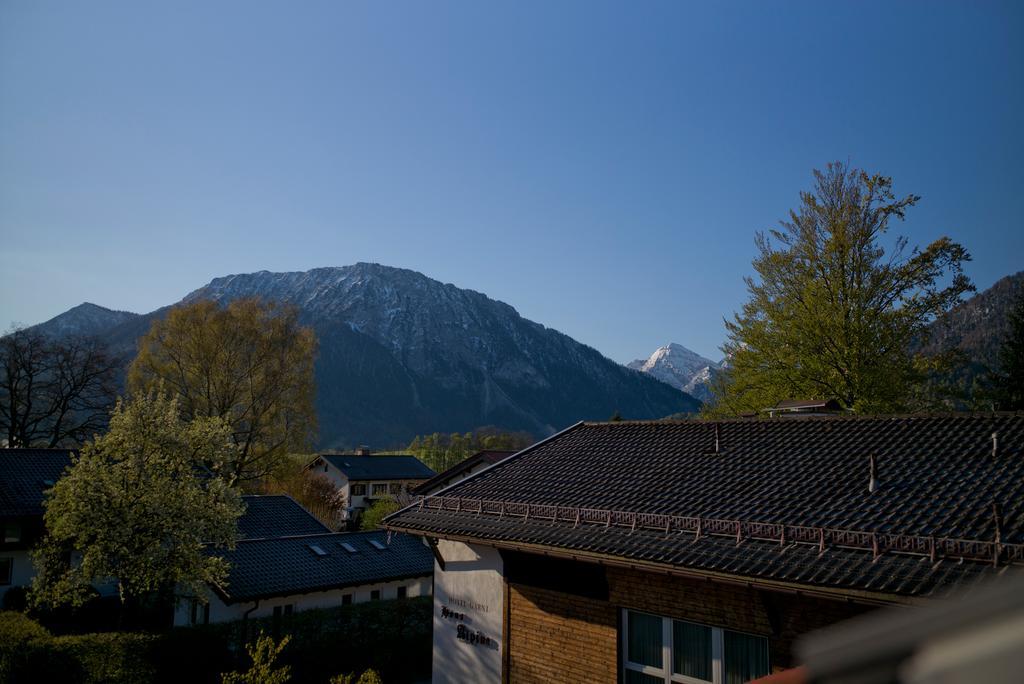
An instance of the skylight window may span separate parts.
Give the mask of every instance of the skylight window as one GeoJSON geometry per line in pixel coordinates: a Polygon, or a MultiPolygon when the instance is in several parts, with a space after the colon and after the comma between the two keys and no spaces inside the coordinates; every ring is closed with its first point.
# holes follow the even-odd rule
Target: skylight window
{"type": "Polygon", "coordinates": [[[369,542],[375,548],[379,550],[386,550],[386,549],[385,545],[381,544],[379,541],[371,539],[369,542]]]}
{"type": "Polygon", "coordinates": [[[357,553],[357,549],[350,544],[346,542],[339,542],[339,545],[345,550],[350,553],[357,553]]]}
{"type": "Polygon", "coordinates": [[[327,556],[328,552],[323,549],[323,548],[315,544],[311,544],[307,546],[312,552],[318,556],[327,556]]]}

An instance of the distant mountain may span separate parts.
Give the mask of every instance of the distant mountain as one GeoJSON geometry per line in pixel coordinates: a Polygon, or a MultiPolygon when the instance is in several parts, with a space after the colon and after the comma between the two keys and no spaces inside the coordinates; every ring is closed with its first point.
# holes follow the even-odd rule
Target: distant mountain
{"type": "MultiPolygon", "coordinates": [[[[316,368],[321,448],[339,448],[365,443],[381,448],[407,444],[416,434],[464,431],[487,425],[544,436],[581,419],[606,419],[616,411],[627,418],[659,418],[669,414],[698,411],[700,403],[691,396],[624,367],[559,332],[521,317],[512,307],[473,291],[438,282],[414,271],[361,262],[350,266],[285,273],[262,272],[221,277],[184,297],[183,303],[206,299],[222,302],[253,296],[293,303],[299,308],[302,321],[316,331],[320,343],[316,368]]],[[[101,333],[115,352],[134,355],[137,342],[155,318],[164,316],[170,306],[145,315],[127,314],[101,333]]]]}
{"type": "Polygon", "coordinates": [[[646,359],[637,359],[628,364],[627,367],[647,374],[702,401],[706,401],[711,397],[710,384],[716,372],[721,368],[721,364],[700,355],[677,343],[671,343],[657,349],[646,359]]]}
{"type": "Polygon", "coordinates": [[[86,302],[75,307],[43,323],[32,328],[51,337],[86,336],[102,334],[117,326],[140,318],[139,314],[122,311],[116,311],[94,304],[86,302]]]}
{"type": "Polygon", "coordinates": [[[935,353],[953,348],[962,351],[968,360],[968,365],[959,375],[969,388],[974,377],[998,366],[998,352],[1008,331],[1008,315],[1014,303],[1024,290],[1024,271],[1000,279],[991,287],[962,302],[944,317],[931,324],[929,343],[922,349],[926,353],[935,353]]]}

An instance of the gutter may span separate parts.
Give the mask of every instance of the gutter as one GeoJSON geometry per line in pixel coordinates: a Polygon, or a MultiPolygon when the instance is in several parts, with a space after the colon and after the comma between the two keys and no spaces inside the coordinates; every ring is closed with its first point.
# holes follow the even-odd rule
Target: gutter
{"type": "Polygon", "coordinates": [[[929,604],[933,599],[868,592],[864,590],[814,587],[775,580],[742,577],[725,573],[664,565],[646,561],[628,560],[620,557],[584,551],[567,551],[551,547],[519,542],[484,540],[466,535],[444,535],[406,528],[392,527],[392,531],[438,539],[443,539],[546,556],[665,575],[683,577],[752,588],[764,589],[789,594],[883,606],[896,604],[911,605],[929,604]]]}

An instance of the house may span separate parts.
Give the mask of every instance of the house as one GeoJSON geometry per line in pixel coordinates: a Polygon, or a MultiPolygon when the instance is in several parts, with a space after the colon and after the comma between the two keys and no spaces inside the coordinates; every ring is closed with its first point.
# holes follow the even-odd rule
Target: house
{"type": "Polygon", "coordinates": [[[751,420],[579,423],[386,518],[387,529],[428,537],[435,554],[434,681],[744,682],[794,665],[793,642],[802,635],[885,605],[919,604],[984,578],[1019,572],[1024,562],[1024,412],[883,417],[832,416],[751,420]]]}
{"type": "Polygon", "coordinates": [[[0,602],[10,587],[27,587],[36,573],[30,555],[30,550],[45,533],[43,504],[46,493],[70,465],[73,452],[65,449],[45,449],[18,448],[14,449],[0,449],[0,602]]]}
{"type": "Polygon", "coordinates": [[[474,454],[452,467],[416,486],[410,491],[414,495],[428,495],[465,478],[512,455],[515,451],[505,450],[483,450],[474,454]]]}
{"type": "Polygon", "coordinates": [[[375,500],[382,499],[396,500],[400,495],[407,493],[415,486],[435,476],[435,472],[412,455],[370,455],[369,449],[361,449],[358,453],[350,455],[342,454],[324,454],[318,456],[306,466],[307,470],[323,474],[332,480],[341,492],[346,504],[344,517],[349,520],[358,518],[359,513],[369,507],[375,500]]]}
{"type": "Polygon", "coordinates": [[[234,550],[217,549],[210,552],[226,558],[231,568],[223,585],[210,587],[202,600],[194,596],[179,596],[174,615],[174,625],[203,624],[285,614],[316,608],[326,608],[361,602],[430,595],[432,588],[433,556],[421,540],[405,535],[389,537],[385,532],[333,533],[290,497],[283,495],[243,496],[247,509],[238,521],[239,539],[234,550]]]}

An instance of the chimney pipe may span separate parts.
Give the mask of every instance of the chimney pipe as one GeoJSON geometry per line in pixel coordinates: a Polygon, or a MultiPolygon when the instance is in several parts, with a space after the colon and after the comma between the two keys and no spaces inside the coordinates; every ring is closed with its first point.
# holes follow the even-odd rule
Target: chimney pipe
{"type": "Polygon", "coordinates": [[[873,493],[877,489],[876,468],[876,462],[875,457],[872,453],[869,457],[869,483],[868,487],[869,493],[873,493]]]}

